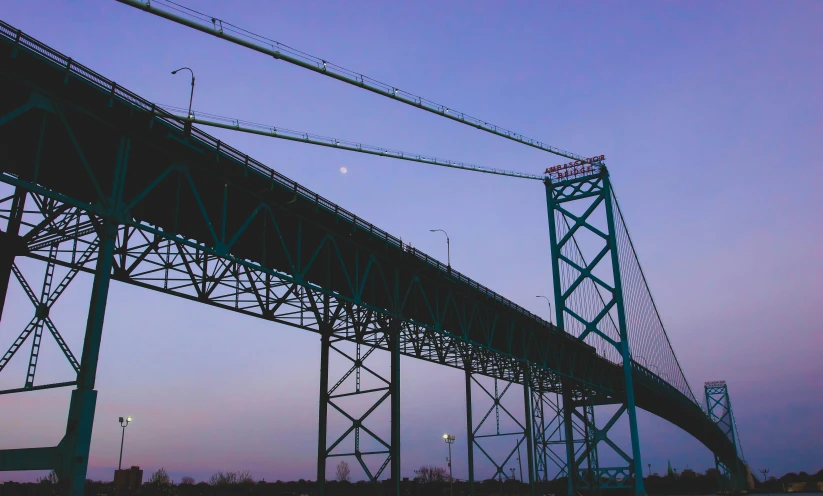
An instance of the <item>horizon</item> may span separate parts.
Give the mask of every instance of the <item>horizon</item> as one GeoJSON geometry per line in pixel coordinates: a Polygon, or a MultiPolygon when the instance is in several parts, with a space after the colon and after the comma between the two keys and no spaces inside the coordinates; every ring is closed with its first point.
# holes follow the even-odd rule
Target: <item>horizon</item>
{"type": "MultiPolygon", "coordinates": [[[[820,296],[823,292],[821,197],[814,187],[823,177],[816,163],[823,154],[823,71],[814,47],[823,46],[822,7],[811,2],[783,5],[734,1],[702,9],[681,2],[664,5],[595,2],[559,8],[531,2],[512,5],[425,2],[414,6],[352,4],[230,4],[214,0],[198,4],[201,10],[348,67],[585,156],[604,154],[650,287],[683,370],[700,399],[703,381],[726,380],[745,453],[753,471],[816,473],[823,465],[823,398],[820,394],[820,296]],[[573,27],[582,23],[600,38],[583,36],[573,27]]],[[[88,478],[112,477],[120,445],[119,415],[135,417],[125,434],[123,464],[141,466],[146,477],[162,466],[175,478],[246,468],[262,479],[315,479],[320,342],[315,334],[113,282],[110,290],[98,375],[98,398],[88,478]]],[[[198,73],[193,109],[476,164],[537,173],[568,160],[544,155],[298,69],[116,3],[17,2],[4,9],[5,21],[153,102],[180,105],[188,101],[189,80],[168,72],[188,64],[198,73]]],[[[453,267],[539,316],[547,316],[545,304],[533,295],[552,293],[544,192],[528,182],[355,154],[209,128],[208,132],[438,259],[447,256],[443,240],[428,229],[449,230],[453,267]]],[[[455,432],[454,473],[461,478],[467,473],[462,371],[401,357],[402,478],[423,464],[441,465],[447,455],[441,433],[455,432]]],[[[69,390],[49,390],[0,397],[6,427],[0,449],[55,444],[64,430],[69,390]]],[[[644,466],[713,466],[713,455],[690,435],[645,411],[638,412],[644,466]]],[[[51,313],[74,350],[79,349],[91,278],[82,273],[51,313]]],[[[31,307],[19,286],[11,283],[0,331],[0,346],[7,346],[31,318],[31,307]]],[[[37,381],[62,381],[69,370],[48,338],[37,381]]],[[[18,387],[27,364],[17,356],[0,375],[1,388],[18,387]]],[[[49,471],[2,472],[0,480],[35,480],[49,471]]],[[[619,423],[613,440],[625,447],[629,429],[619,423]]],[[[475,453],[477,479],[485,479],[487,468],[475,453]]],[[[17,258],[24,273],[34,264],[17,258]]]]}

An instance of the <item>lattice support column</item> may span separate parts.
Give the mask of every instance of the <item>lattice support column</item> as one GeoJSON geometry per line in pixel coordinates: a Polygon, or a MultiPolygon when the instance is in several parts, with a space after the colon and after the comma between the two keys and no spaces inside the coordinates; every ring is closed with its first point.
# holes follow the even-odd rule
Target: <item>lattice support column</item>
{"type": "MultiPolygon", "coordinates": [[[[631,457],[608,440],[608,443],[619,455],[627,460],[628,468],[605,469],[598,467],[594,473],[587,472],[580,476],[578,468],[582,460],[574,455],[573,425],[565,425],[567,448],[567,466],[571,466],[568,491],[570,495],[586,485],[587,478],[593,481],[589,489],[598,488],[601,474],[613,483],[604,487],[624,487],[631,484],[637,496],[646,494],[643,481],[632,372],[632,360],[621,277],[612,193],[607,170],[601,162],[552,172],[546,182],[547,204],[550,234],[556,318],[559,327],[592,346],[595,351],[614,362],[622,362],[624,389],[622,397],[613,397],[610,401],[624,404],[619,413],[627,412],[631,438],[631,457]],[[582,247],[576,238],[583,233],[588,237],[582,247]]],[[[614,423],[615,417],[593,440],[585,433],[586,457],[597,459],[597,443],[609,439],[604,435],[614,423]]],[[[577,401],[564,393],[564,423],[570,424],[573,412],[588,430],[594,427],[587,421],[588,413],[581,414],[569,407],[577,401]]]]}
{"type": "Polygon", "coordinates": [[[399,494],[400,473],[399,458],[400,453],[399,406],[399,322],[350,305],[336,305],[328,297],[324,297],[327,319],[321,323],[321,377],[317,475],[319,494],[326,495],[327,462],[332,460],[353,458],[355,464],[361,468],[378,493],[384,492],[385,487],[378,484],[388,468],[391,482],[388,494],[399,494]],[[336,412],[346,426],[340,434],[328,437],[329,412],[336,412]],[[376,425],[380,420],[377,410],[388,405],[390,426],[388,437],[380,433],[376,425]],[[382,349],[389,349],[389,373],[381,372],[377,362],[382,349]],[[342,374],[332,376],[331,365],[345,363],[342,374]],[[364,341],[372,341],[368,344],[351,342],[352,333],[364,341]]]}
{"type": "Polygon", "coordinates": [[[571,388],[565,387],[566,393],[549,391],[532,393],[535,445],[536,479],[540,484],[540,488],[548,487],[549,483],[561,478],[567,478],[573,489],[573,495],[580,489],[580,485],[570,479],[568,461],[570,459],[577,461],[578,456],[588,450],[586,457],[571,472],[574,477],[578,477],[581,472],[597,472],[597,452],[591,427],[594,425],[593,405],[575,398],[571,388]],[[566,421],[566,409],[567,405],[569,409],[568,423],[566,421]]]}
{"type": "Polygon", "coordinates": [[[719,479],[720,490],[736,493],[741,492],[745,487],[743,471],[741,460],[742,456],[727,385],[724,381],[711,381],[704,384],[707,412],[710,417],[730,440],[735,450],[734,461],[729,462],[728,457],[722,458],[715,453],[715,461],[719,479]]]}
{"type": "Polygon", "coordinates": [[[560,397],[557,393],[537,390],[532,390],[533,420],[536,480],[544,484],[566,475],[566,464],[564,451],[557,453],[557,447],[565,451],[565,440],[563,432],[562,407],[559,401],[560,397]]]}
{"type": "Polygon", "coordinates": [[[585,490],[593,494],[599,494],[600,486],[597,444],[595,434],[594,406],[587,396],[575,391],[565,384],[561,392],[548,402],[555,417],[552,422],[554,429],[547,441],[554,463],[558,470],[556,477],[566,476],[567,480],[567,494],[573,495],[585,490]]]}
{"type": "MultiPolygon", "coordinates": [[[[475,449],[493,465],[494,473],[490,476],[483,479],[496,479],[500,482],[511,479],[511,475],[506,473],[505,468],[521,448],[527,448],[528,429],[525,422],[521,422],[502,403],[503,398],[510,389],[514,382],[493,379],[493,387],[487,388],[477,379],[476,375],[467,372],[467,421],[469,444],[469,457],[471,461],[470,472],[470,481],[475,480],[474,467],[474,459],[475,449]],[[472,383],[476,385],[492,403],[479,422],[474,426],[471,412],[472,390],[472,383]],[[514,439],[514,445],[511,450],[505,449],[501,455],[495,456],[482,446],[482,439],[505,438],[514,439]],[[501,430],[501,417],[514,423],[515,430],[506,432],[501,430]],[[484,426],[490,425],[493,417],[494,424],[492,433],[479,433],[484,426]]],[[[470,490],[474,491],[473,483],[470,490]]]]}

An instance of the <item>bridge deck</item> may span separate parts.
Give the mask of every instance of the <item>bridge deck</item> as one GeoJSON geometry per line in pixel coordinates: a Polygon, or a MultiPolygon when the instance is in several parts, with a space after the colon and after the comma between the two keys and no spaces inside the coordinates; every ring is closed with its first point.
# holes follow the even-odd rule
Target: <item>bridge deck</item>
{"type": "MultiPolygon", "coordinates": [[[[330,313],[352,317],[365,310],[383,317],[371,319],[372,330],[385,329],[389,318],[403,322],[404,354],[488,375],[553,390],[562,382],[618,399],[624,396],[620,367],[596,355],[594,349],[501,296],[345,210],[123,88],[4,24],[0,24],[0,92],[0,180],[38,193],[88,213],[91,224],[112,200],[119,205],[116,221],[122,226],[120,252],[129,252],[126,240],[136,232],[143,232],[153,254],[163,242],[198,253],[189,262],[202,270],[201,289],[177,292],[142,278],[132,269],[146,258],[115,267],[115,279],[322,333],[330,313]],[[286,307],[301,299],[294,314],[277,314],[278,303],[262,305],[253,310],[213,298],[210,290],[229,272],[267,281],[265,291],[286,307]],[[127,158],[126,178],[115,179],[115,164],[127,158]]],[[[731,444],[698,406],[651,372],[635,364],[637,405],[683,428],[724,458],[729,456],[731,444]]],[[[353,331],[350,338],[385,347],[380,341],[353,331]]],[[[30,246],[23,254],[42,258],[42,247],[30,246]]],[[[261,300],[259,290],[247,290],[261,300]]]]}

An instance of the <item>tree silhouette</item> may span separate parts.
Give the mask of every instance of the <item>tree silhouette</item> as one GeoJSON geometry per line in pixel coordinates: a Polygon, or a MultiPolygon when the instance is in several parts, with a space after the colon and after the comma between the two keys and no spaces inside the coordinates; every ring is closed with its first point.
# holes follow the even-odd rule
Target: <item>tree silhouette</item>
{"type": "Polygon", "coordinates": [[[38,478],[37,481],[39,483],[50,484],[54,484],[54,485],[58,484],[58,477],[55,470],[53,470],[47,475],[49,476],[38,478]]]}
{"type": "Polygon", "coordinates": [[[414,471],[415,475],[415,481],[423,483],[436,482],[443,482],[448,480],[448,473],[446,469],[442,467],[430,466],[423,466],[419,469],[414,471]]]}
{"type": "Polygon", "coordinates": [[[211,476],[209,480],[209,484],[217,486],[240,484],[248,484],[254,482],[250,471],[245,470],[243,471],[234,472],[230,471],[226,472],[219,471],[211,476]]]}
{"type": "Polygon", "coordinates": [[[337,465],[336,472],[336,480],[339,482],[350,482],[350,470],[348,465],[346,461],[342,461],[337,465]]]}
{"type": "Polygon", "coordinates": [[[168,475],[164,468],[162,467],[153,473],[147,482],[148,484],[163,485],[171,485],[171,480],[168,475]]]}

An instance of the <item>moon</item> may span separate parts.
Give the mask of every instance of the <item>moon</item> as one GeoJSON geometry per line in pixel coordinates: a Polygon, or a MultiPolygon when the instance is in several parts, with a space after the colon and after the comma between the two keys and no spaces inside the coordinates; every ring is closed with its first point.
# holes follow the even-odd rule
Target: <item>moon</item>
{"type": "Polygon", "coordinates": [[[348,171],[349,170],[345,167],[341,167],[340,169],[340,173],[345,175],[348,171]]]}

